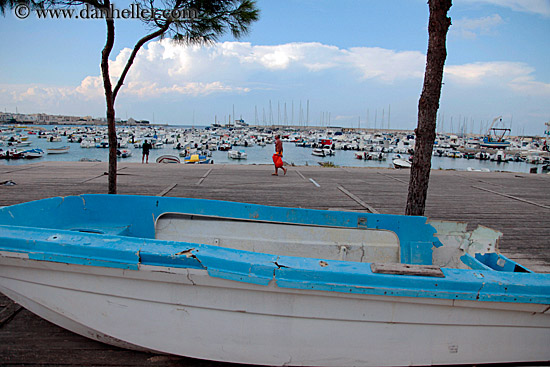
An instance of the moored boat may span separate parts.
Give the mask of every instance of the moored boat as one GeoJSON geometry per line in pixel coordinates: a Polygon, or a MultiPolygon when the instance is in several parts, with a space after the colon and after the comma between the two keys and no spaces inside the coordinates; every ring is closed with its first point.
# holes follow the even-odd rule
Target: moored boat
{"type": "Polygon", "coordinates": [[[120,195],[86,195],[48,199],[0,208],[0,291],[41,317],[87,337],[124,347],[220,361],[267,365],[370,366],[550,361],[550,275],[534,273],[496,251],[500,233],[481,226],[468,233],[466,223],[434,221],[421,217],[286,208],[208,200],[120,195]]]}
{"type": "Polygon", "coordinates": [[[33,148],[35,149],[29,149],[22,152],[24,158],[29,159],[31,159],[40,158],[44,156],[44,152],[43,150],[38,148],[33,148]]]}
{"type": "Polygon", "coordinates": [[[247,159],[247,153],[243,150],[232,150],[228,151],[228,158],[239,160],[243,159],[247,159]]]}
{"type": "Polygon", "coordinates": [[[156,163],[180,163],[180,159],[176,156],[172,155],[161,155],[163,156],[159,156],[156,160],[156,163]]]}
{"type": "Polygon", "coordinates": [[[329,148],[314,148],[312,151],[312,155],[317,156],[324,157],[329,156],[333,156],[335,151],[329,148]]]}
{"type": "Polygon", "coordinates": [[[70,146],[64,146],[60,147],[52,148],[47,148],[47,153],[50,154],[59,154],[68,153],[70,146]]]}
{"type": "Polygon", "coordinates": [[[0,159],[19,159],[24,158],[23,152],[25,151],[24,149],[20,148],[14,148],[5,150],[0,149],[0,159]]]}
{"type": "Polygon", "coordinates": [[[399,169],[410,169],[412,165],[411,161],[407,159],[402,158],[398,155],[397,154],[397,158],[393,159],[392,162],[394,166],[394,168],[399,169]]]}
{"type": "Polygon", "coordinates": [[[184,157],[183,163],[186,164],[208,164],[213,163],[212,159],[208,158],[206,155],[196,154],[191,154],[191,155],[184,157]]]}
{"type": "Polygon", "coordinates": [[[132,156],[132,151],[128,149],[117,149],[117,157],[122,158],[127,158],[131,156],[132,156]]]}

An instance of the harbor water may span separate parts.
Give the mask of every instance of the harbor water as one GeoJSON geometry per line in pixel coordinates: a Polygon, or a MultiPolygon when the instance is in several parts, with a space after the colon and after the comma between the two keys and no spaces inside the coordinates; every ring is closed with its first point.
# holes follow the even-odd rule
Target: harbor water
{"type": "MultiPolygon", "coordinates": [[[[86,160],[108,162],[108,148],[83,148],[77,143],[71,143],[67,141],[67,136],[61,136],[61,141],[51,142],[46,139],[38,138],[38,135],[28,135],[29,146],[24,149],[38,148],[43,150],[45,154],[42,158],[28,159],[0,159],[0,164],[11,165],[21,165],[43,161],[77,161],[86,160]],[[46,149],[57,148],[63,146],[70,146],[68,153],[60,154],[48,154],[46,149]]],[[[388,153],[386,160],[379,161],[375,160],[361,160],[356,158],[357,151],[351,150],[336,150],[334,156],[321,157],[312,155],[312,148],[297,147],[293,142],[284,142],[284,155],[283,159],[287,164],[299,166],[326,164],[344,167],[364,167],[393,168],[392,160],[396,157],[397,153],[388,153]]],[[[537,167],[539,173],[542,167],[523,162],[495,162],[472,159],[432,156],[432,169],[439,170],[473,170],[517,172],[529,173],[532,167],[537,167]]],[[[272,143],[265,146],[254,145],[249,147],[239,146],[232,147],[236,150],[244,150],[247,154],[247,159],[236,160],[229,158],[226,151],[212,151],[211,160],[216,164],[272,164],[272,156],[275,150],[272,143]]],[[[179,151],[173,148],[173,144],[165,144],[161,149],[152,149],[149,156],[149,163],[155,163],[156,158],[163,155],[170,155],[179,156],[179,151]]],[[[132,143],[126,149],[132,151],[132,156],[125,158],[118,158],[118,162],[141,162],[142,156],[142,148],[136,148],[132,143]]],[[[408,158],[408,154],[399,154],[404,158],[408,158]]],[[[4,150],[10,147],[2,146],[4,150]]]]}

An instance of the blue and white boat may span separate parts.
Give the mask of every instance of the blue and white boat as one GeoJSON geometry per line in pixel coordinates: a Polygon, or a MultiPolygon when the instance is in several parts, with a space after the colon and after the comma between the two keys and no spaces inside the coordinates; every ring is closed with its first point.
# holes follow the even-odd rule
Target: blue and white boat
{"type": "Polygon", "coordinates": [[[183,163],[186,164],[209,164],[213,163],[212,159],[208,158],[206,155],[198,154],[191,154],[189,155],[184,157],[183,163]]]}
{"type": "Polygon", "coordinates": [[[468,233],[465,223],[436,221],[421,217],[286,208],[197,199],[115,195],[82,195],[23,203],[0,209],[0,291],[41,317],[84,336],[121,347],[220,361],[265,365],[370,366],[436,365],[550,361],[550,274],[537,274],[498,253],[497,245],[501,233],[481,226],[468,233]]]}
{"type": "Polygon", "coordinates": [[[493,121],[479,145],[483,148],[487,148],[504,149],[511,145],[510,141],[506,140],[505,136],[510,134],[511,129],[507,128],[494,128],[495,123],[502,122],[502,116],[497,116],[493,121]]]}
{"type": "Polygon", "coordinates": [[[498,131],[503,130],[506,132],[510,132],[510,129],[491,129],[495,131],[494,135],[486,135],[480,143],[480,147],[487,148],[503,149],[508,147],[512,144],[511,143],[510,141],[505,139],[503,135],[496,135],[498,131]]]}

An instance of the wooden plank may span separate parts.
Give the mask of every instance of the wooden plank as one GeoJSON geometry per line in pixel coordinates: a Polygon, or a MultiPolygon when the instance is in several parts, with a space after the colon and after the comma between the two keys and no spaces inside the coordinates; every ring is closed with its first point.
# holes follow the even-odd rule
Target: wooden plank
{"type": "Polygon", "coordinates": [[[510,195],[498,192],[488,189],[480,187],[474,186],[471,187],[488,192],[505,197],[509,198],[536,206],[547,209],[550,209],[550,206],[544,205],[520,198],[510,195]]]}
{"type": "Polygon", "coordinates": [[[320,187],[320,186],[313,178],[309,178],[309,182],[310,180],[316,187],[320,187]]]}
{"type": "Polygon", "coordinates": [[[161,196],[161,197],[166,195],[169,192],[175,187],[177,186],[177,183],[173,183],[173,184],[169,186],[159,193],[157,196],[161,196]]]}
{"type": "Polygon", "coordinates": [[[426,276],[433,277],[445,277],[440,267],[432,265],[417,265],[394,263],[371,263],[371,269],[373,273],[383,274],[400,275],[426,276]]]}
{"type": "Polygon", "coordinates": [[[298,170],[296,170],[297,174],[304,180],[306,180],[306,177],[298,170]]]}
{"type": "Polygon", "coordinates": [[[366,209],[371,213],[375,213],[377,214],[379,213],[376,209],[360,199],[355,195],[350,192],[343,187],[339,185],[337,188],[349,197],[355,201],[366,209]]]}
{"type": "Polygon", "coordinates": [[[197,185],[201,185],[202,183],[211,172],[212,172],[213,168],[210,169],[201,177],[197,183],[197,185]]]}
{"type": "Polygon", "coordinates": [[[396,177],[379,172],[378,173],[384,176],[399,182],[407,185],[410,183],[408,182],[403,180],[396,177]]]}

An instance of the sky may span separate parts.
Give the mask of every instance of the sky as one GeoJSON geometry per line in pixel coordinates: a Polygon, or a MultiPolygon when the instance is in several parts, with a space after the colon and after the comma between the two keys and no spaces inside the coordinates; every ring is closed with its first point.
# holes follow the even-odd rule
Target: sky
{"type": "MultiPolygon", "coordinates": [[[[167,39],[151,41],[141,49],[116,101],[116,118],[130,118],[174,125],[202,125],[242,118],[249,123],[262,125],[281,124],[403,129],[415,129],[417,122],[417,106],[423,83],[428,37],[427,27],[429,12],[426,0],[259,0],[260,19],[252,25],[249,34],[237,40],[226,34],[211,46],[180,46],[167,39]]],[[[503,116],[499,127],[511,127],[513,135],[542,135],[550,118],[550,0],[454,0],[449,15],[453,23],[447,37],[447,53],[437,131],[485,133],[494,117],[503,116]]],[[[39,19],[32,13],[25,19],[18,19],[11,9],[0,20],[0,111],[5,112],[36,113],[105,117],[105,101],[99,64],[106,33],[104,20],[87,19],[39,19]]],[[[119,19],[115,25],[115,46],[111,54],[110,68],[114,81],[121,72],[133,46],[148,31],[139,20],[119,19]]],[[[129,1],[114,1],[118,9],[129,8],[129,1]]]]}

